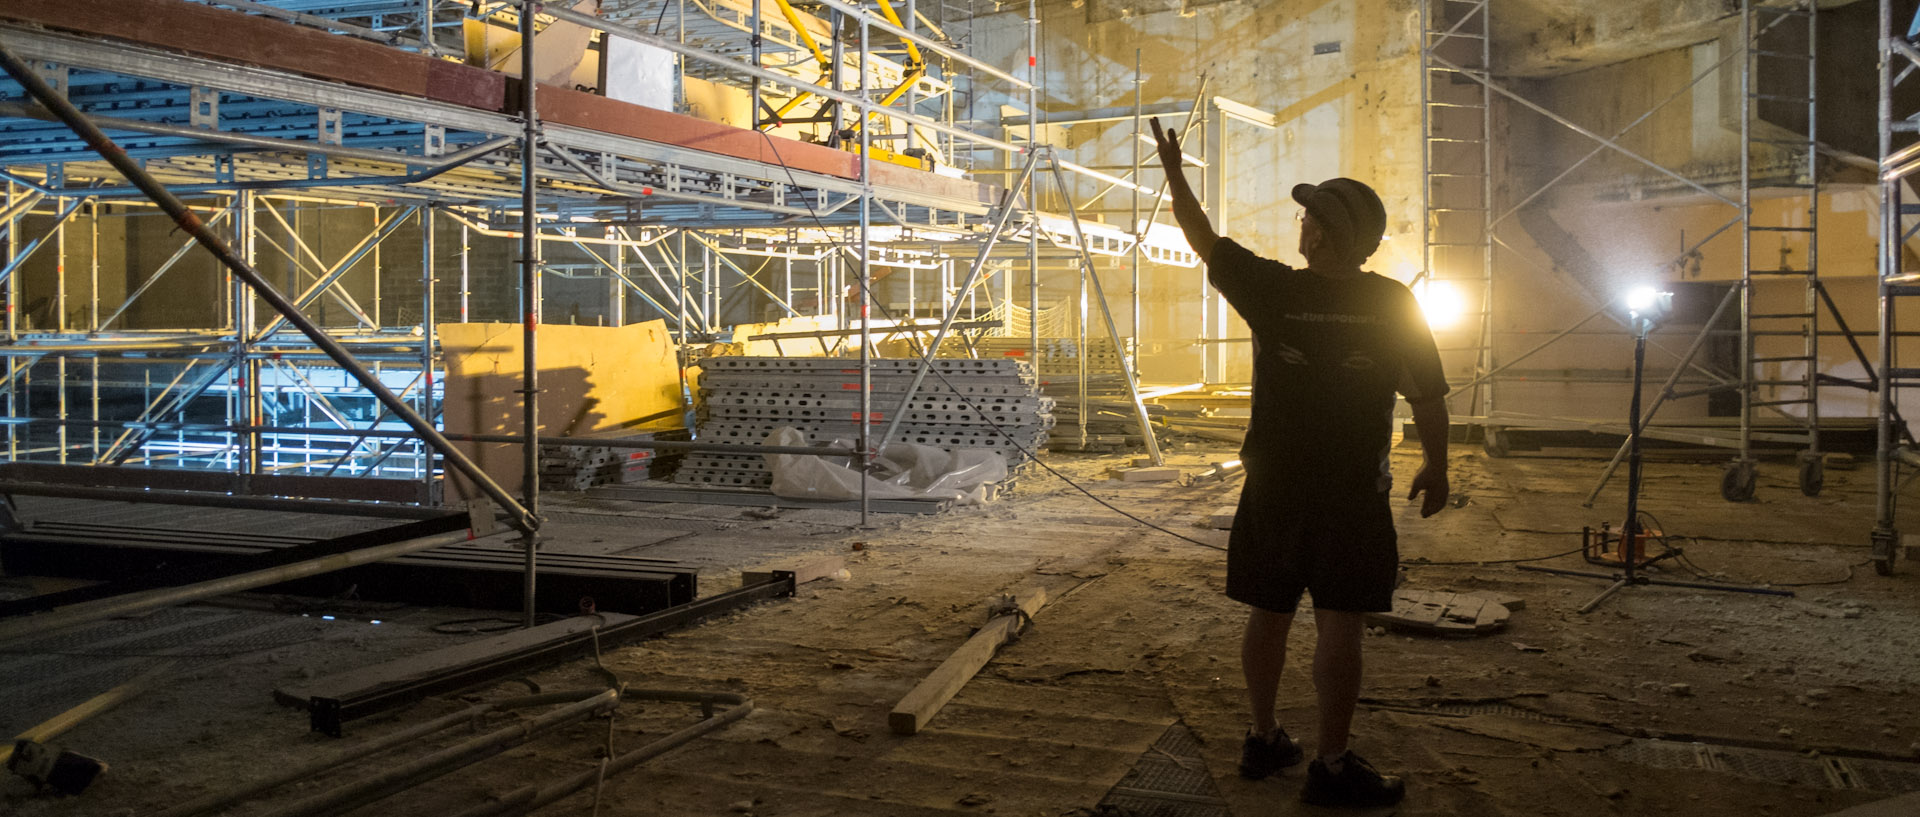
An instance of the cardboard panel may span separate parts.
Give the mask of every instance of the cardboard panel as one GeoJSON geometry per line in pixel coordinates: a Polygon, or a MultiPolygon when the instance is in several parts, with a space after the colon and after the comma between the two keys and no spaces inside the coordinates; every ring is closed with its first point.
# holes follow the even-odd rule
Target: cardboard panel
{"type": "MultiPolygon", "coordinates": [[[[540,435],[571,436],[626,430],[683,428],[685,407],[678,364],[664,320],[617,327],[546,325],[539,327],[536,354],[540,377],[540,435]]],[[[516,323],[439,324],[438,331],[446,365],[444,428],[452,433],[519,434],[522,429],[522,326],[516,323]]],[[[494,479],[516,495],[522,484],[523,455],[518,445],[461,443],[462,448],[494,479]]],[[[449,476],[447,496],[451,501],[478,495],[465,481],[449,476]]]]}

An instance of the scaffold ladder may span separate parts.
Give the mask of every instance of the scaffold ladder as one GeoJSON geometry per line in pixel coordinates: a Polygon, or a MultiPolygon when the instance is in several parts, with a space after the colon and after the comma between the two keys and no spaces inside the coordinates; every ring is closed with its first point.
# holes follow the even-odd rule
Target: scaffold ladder
{"type": "Polygon", "coordinates": [[[1824,484],[1820,447],[1818,317],[1821,290],[1818,269],[1817,9],[1810,0],[1782,4],[1743,0],[1742,34],[1746,60],[1742,76],[1742,166],[1741,413],[1738,455],[1723,473],[1722,496],[1730,502],[1751,500],[1757,480],[1752,447],[1756,414],[1765,410],[1804,426],[1806,445],[1800,456],[1799,487],[1806,496],[1817,496],[1824,484]],[[1791,280],[1799,295],[1790,306],[1757,297],[1756,286],[1762,280],[1791,280]],[[1756,206],[1769,195],[1807,203],[1804,210],[1787,203],[1777,208],[1756,206]],[[1768,120],[1784,120],[1802,125],[1797,130],[1768,120]],[[1785,160],[1756,167],[1756,158],[1785,160]]]}
{"type": "Polygon", "coordinates": [[[1878,272],[1879,313],[1878,360],[1870,382],[1875,391],[1877,437],[1875,522],[1870,536],[1872,560],[1878,575],[1891,575],[1902,543],[1896,518],[1901,466],[1920,466],[1911,431],[1898,410],[1900,390],[1920,386],[1920,368],[1899,366],[1897,345],[1902,301],[1920,294],[1920,270],[1908,269],[1904,249],[1920,227],[1909,228],[1913,216],[1920,216],[1920,204],[1903,202],[1905,179],[1920,168],[1920,144],[1913,135],[1920,132],[1920,111],[1895,109],[1895,88],[1920,73],[1920,51],[1913,42],[1920,31],[1920,13],[1910,21],[1895,18],[1892,0],[1881,0],[1878,64],[1881,214],[1878,272]],[[1896,140],[1907,144],[1895,149],[1896,140]]]}
{"type": "Polygon", "coordinates": [[[1412,285],[1422,299],[1457,299],[1463,306],[1464,331],[1440,331],[1442,350],[1452,380],[1474,384],[1462,393],[1469,401],[1460,407],[1467,414],[1491,413],[1494,384],[1484,376],[1493,369],[1492,326],[1493,285],[1491,220],[1491,88],[1472,76],[1490,77],[1491,55],[1488,0],[1427,0],[1422,6],[1423,255],[1412,285]]]}

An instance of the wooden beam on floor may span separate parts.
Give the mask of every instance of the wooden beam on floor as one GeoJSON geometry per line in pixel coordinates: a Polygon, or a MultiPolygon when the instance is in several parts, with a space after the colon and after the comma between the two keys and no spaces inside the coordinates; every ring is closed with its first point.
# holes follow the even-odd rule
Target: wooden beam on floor
{"type": "Polygon", "coordinates": [[[1033,587],[1014,593],[1012,607],[1016,609],[996,615],[900,701],[889,714],[889,726],[896,734],[913,735],[925,726],[955,694],[993,658],[1001,646],[1012,640],[1046,601],[1045,588],[1033,587]]]}

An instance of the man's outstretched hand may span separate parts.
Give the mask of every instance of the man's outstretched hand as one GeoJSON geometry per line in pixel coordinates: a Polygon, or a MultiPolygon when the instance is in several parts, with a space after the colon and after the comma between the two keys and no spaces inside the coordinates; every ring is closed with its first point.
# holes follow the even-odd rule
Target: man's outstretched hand
{"type": "Polygon", "coordinates": [[[1435,469],[1428,467],[1423,467],[1414,478],[1408,496],[1409,501],[1424,492],[1425,496],[1421,506],[1421,514],[1423,518],[1430,517],[1444,509],[1449,498],[1450,486],[1444,469],[1435,469]]]}
{"type": "Polygon", "coordinates": [[[1210,259],[1213,248],[1219,238],[1203,208],[1189,186],[1183,171],[1183,154],[1176,134],[1162,126],[1157,118],[1149,118],[1158,154],[1164,168],[1172,212],[1191,248],[1203,259],[1210,259]]]}
{"type": "Polygon", "coordinates": [[[1174,131],[1163,128],[1157,117],[1151,117],[1149,121],[1155,142],[1158,155],[1167,174],[1171,176],[1182,171],[1183,155],[1177,135],[1174,131]]]}

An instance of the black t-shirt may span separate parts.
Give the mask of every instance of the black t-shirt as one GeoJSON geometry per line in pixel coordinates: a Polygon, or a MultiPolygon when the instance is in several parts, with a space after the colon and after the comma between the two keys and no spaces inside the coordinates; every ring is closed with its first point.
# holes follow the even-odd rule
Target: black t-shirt
{"type": "Polygon", "coordinates": [[[1209,258],[1209,279],[1251,327],[1257,349],[1252,417],[1241,456],[1249,465],[1303,498],[1335,498],[1389,490],[1388,456],[1396,391],[1413,399],[1442,396],[1449,390],[1434,341],[1413,293],[1403,284],[1372,273],[1333,278],[1259,257],[1230,239],[1221,238],[1209,258]]]}

